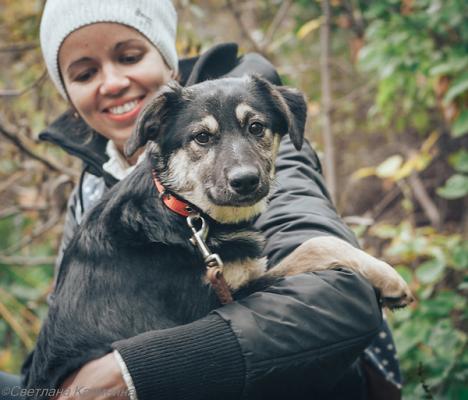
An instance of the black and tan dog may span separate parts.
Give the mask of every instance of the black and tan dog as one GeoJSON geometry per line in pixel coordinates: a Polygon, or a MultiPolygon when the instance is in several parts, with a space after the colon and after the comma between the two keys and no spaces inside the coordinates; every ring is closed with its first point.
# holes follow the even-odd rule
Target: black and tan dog
{"type": "Polygon", "coordinates": [[[224,261],[224,276],[231,290],[244,295],[270,283],[282,276],[340,266],[344,266],[360,272],[372,282],[392,305],[401,306],[411,301],[411,295],[405,283],[389,265],[376,259],[336,238],[314,238],[303,245],[279,265],[267,272],[262,257],[262,237],[252,228],[252,221],[265,207],[274,179],[274,162],[281,137],[288,133],[297,149],[302,145],[307,106],[301,93],[292,89],[274,86],[256,76],[209,81],[187,88],[172,84],[163,89],[143,111],[135,131],[126,148],[127,156],[131,155],[148,142],[146,161],[138,165],[134,172],[108,192],[95,208],[90,211],[65,254],[56,286],[55,298],[41,332],[26,377],[27,386],[31,388],[51,388],[59,386],[64,378],[85,363],[110,351],[112,342],[151,330],[162,329],[188,323],[205,315],[221,305],[206,277],[205,261],[198,248],[191,243],[192,232],[183,217],[167,207],[164,201],[174,197],[190,205],[189,213],[200,213],[210,228],[203,238],[208,248],[224,261]],[[158,181],[159,193],[154,184],[152,170],[158,181]]]}

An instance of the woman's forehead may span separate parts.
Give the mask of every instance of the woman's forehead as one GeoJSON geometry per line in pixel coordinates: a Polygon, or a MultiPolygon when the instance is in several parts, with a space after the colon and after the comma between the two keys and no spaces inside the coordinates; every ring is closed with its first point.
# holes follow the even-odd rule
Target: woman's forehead
{"type": "Polygon", "coordinates": [[[115,50],[119,50],[127,45],[151,44],[146,37],[131,27],[122,24],[105,22],[100,22],[82,27],[76,30],[66,37],[59,49],[59,63],[62,68],[84,57],[93,57],[93,55],[102,55],[115,50]]]}

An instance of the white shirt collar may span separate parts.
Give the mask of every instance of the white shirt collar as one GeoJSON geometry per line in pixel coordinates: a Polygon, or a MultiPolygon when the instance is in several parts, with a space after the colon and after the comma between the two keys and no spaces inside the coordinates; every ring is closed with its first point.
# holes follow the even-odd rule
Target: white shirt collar
{"type": "Polygon", "coordinates": [[[121,153],[117,148],[113,141],[109,140],[106,146],[106,153],[109,157],[109,160],[103,164],[103,169],[108,173],[117,179],[121,180],[128,176],[143,159],[146,151],[141,154],[138,158],[136,165],[130,165],[125,157],[121,153]]]}

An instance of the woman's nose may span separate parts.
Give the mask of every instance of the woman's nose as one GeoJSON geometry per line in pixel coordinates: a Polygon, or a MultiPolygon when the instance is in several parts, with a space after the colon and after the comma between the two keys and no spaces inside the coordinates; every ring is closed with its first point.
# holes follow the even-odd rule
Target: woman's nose
{"type": "Polygon", "coordinates": [[[102,74],[103,72],[103,77],[100,88],[100,94],[103,95],[113,96],[121,94],[124,90],[128,88],[130,84],[129,78],[117,67],[113,65],[108,65],[103,67],[102,74]]]}

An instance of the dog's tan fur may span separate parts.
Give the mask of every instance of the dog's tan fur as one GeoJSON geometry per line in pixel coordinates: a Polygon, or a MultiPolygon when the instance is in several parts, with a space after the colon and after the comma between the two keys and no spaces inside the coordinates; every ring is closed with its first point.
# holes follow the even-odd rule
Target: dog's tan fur
{"type": "Polygon", "coordinates": [[[189,130],[193,132],[198,132],[200,133],[206,131],[212,134],[216,134],[219,130],[219,126],[218,122],[215,117],[209,114],[208,114],[200,121],[195,122],[193,123],[189,126],[189,130]]]}
{"type": "Polygon", "coordinates": [[[308,272],[321,271],[334,268],[346,268],[361,274],[370,281],[372,285],[380,291],[383,299],[394,299],[399,306],[407,305],[412,301],[413,297],[406,283],[390,265],[352,246],[343,240],[330,236],[323,236],[310,239],[299,247],[279,264],[266,272],[266,259],[247,259],[240,263],[229,263],[224,265],[224,277],[231,290],[236,290],[264,274],[276,277],[292,276],[308,272]]]}
{"type": "Polygon", "coordinates": [[[338,238],[330,236],[323,236],[310,239],[299,247],[279,264],[266,273],[275,276],[282,276],[295,275],[301,273],[319,271],[339,267],[343,267],[359,273],[369,280],[373,286],[379,289],[383,298],[394,299],[398,299],[400,307],[409,303],[414,299],[408,286],[401,276],[388,264],[376,258],[338,238]]]}
{"type": "MultiPolygon", "coordinates": [[[[223,269],[223,275],[229,287],[232,291],[235,291],[252,281],[262,276],[266,271],[267,260],[265,257],[258,259],[248,258],[238,263],[225,263],[223,269]]],[[[209,284],[208,279],[205,277],[204,283],[209,284]]]]}
{"type": "Polygon", "coordinates": [[[235,111],[236,117],[238,121],[240,126],[243,127],[247,121],[249,114],[252,115],[258,114],[257,113],[252,107],[245,103],[241,103],[236,107],[235,111]]]}

